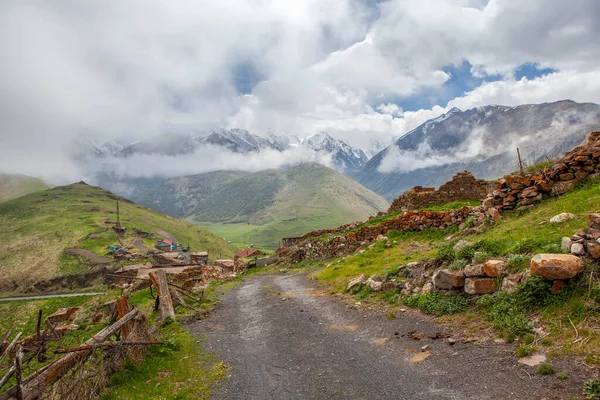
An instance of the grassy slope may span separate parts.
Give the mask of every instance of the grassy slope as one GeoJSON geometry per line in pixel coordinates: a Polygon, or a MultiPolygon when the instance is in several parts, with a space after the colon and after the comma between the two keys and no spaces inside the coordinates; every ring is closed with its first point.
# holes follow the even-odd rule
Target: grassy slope
{"type": "MultiPolygon", "coordinates": [[[[588,214],[600,210],[600,179],[581,183],[577,189],[561,197],[546,199],[543,203],[528,211],[505,213],[497,224],[485,232],[461,237],[475,244],[481,243],[481,251],[489,250],[490,255],[519,258],[521,254],[526,262],[510,266],[512,272],[528,270],[528,256],[541,252],[554,252],[559,250],[561,237],[572,235],[576,230],[585,228],[588,214]],[[562,212],[574,213],[577,218],[558,224],[548,223],[550,218],[562,212]]],[[[600,299],[600,284],[592,271],[592,276],[586,275],[586,288],[573,286],[560,295],[526,307],[527,318],[539,319],[550,335],[546,351],[550,355],[576,354],[599,360],[597,350],[600,345],[600,337],[595,333],[600,327],[600,309],[597,304],[600,299]],[[571,326],[577,326],[578,333],[571,326]]],[[[357,253],[346,258],[319,263],[322,267],[312,275],[337,291],[343,292],[349,280],[363,273],[367,275],[387,273],[408,262],[435,257],[440,247],[448,243],[445,239],[453,230],[442,231],[431,230],[420,232],[391,232],[387,234],[394,245],[388,249],[381,241],[361,254],[357,253]]],[[[447,323],[459,325],[473,332],[483,329],[482,320],[486,320],[502,334],[510,338],[517,322],[504,319],[502,315],[494,317],[493,308],[483,306],[445,319],[447,323]]],[[[517,306],[522,299],[515,295],[514,300],[506,299],[504,305],[513,300],[517,306]]]]}
{"type": "Polygon", "coordinates": [[[264,248],[275,248],[280,238],[299,235],[312,230],[333,227],[358,220],[363,220],[387,208],[388,204],[383,198],[366,189],[356,182],[328,168],[314,164],[305,164],[286,170],[269,170],[241,178],[227,185],[219,192],[201,204],[190,220],[215,232],[239,245],[243,246],[251,243],[264,248]]]}
{"type": "Polygon", "coordinates": [[[50,187],[40,179],[22,175],[0,174],[0,202],[6,201],[32,193],[48,189],[50,187]]]}
{"type": "MultiPolygon", "coordinates": [[[[219,255],[227,257],[234,255],[235,249],[217,236],[203,229],[186,222],[160,214],[145,207],[132,203],[99,188],[83,184],[75,184],[32,194],[0,204],[0,244],[0,275],[3,281],[34,281],[74,272],[84,272],[89,269],[78,262],[74,257],[64,255],[63,249],[76,246],[104,255],[106,251],[106,246],[116,243],[115,236],[106,220],[115,221],[115,201],[120,200],[122,223],[131,231],[133,227],[154,233],[162,229],[172,234],[180,241],[187,244],[188,239],[193,250],[209,250],[212,259],[219,255]]],[[[150,245],[152,240],[146,239],[146,244],[150,245]]]]}

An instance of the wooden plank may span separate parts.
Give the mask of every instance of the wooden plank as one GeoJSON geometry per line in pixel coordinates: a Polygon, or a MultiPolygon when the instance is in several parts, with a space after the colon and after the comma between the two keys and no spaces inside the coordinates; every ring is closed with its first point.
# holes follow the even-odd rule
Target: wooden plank
{"type": "MultiPolygon", "coordinates": [[[[127,297],[122,295],[117,299],[116,304],[117,314],[119,319],[123,318],[129,311],[129,306],[127,297]]],[[[122,340],[127,340],[132,328],[131,323],[126,323],[121,330],[121,336],[122,340]]]]}
{"type": "Polygon", "coordinates": [[[149,277],[153,282],[156,287],[158,292],[159,302],[159,310],[161,314],[161,319],[163,320],[167,318],[174,318],[175,316],[172,300],[169,289],[166,274],[164,270],[158,270],[149,273],[149,277]]]}
{"type": "MultiPolygon", "coordinates": [[[[93,348],[70,353],[62,357],[51,364],[43,368],[23,381],[23,400],[33,400],[38,398],[45,390],[56,382],[72,368],[89,357],[94,352],[93,348]]],[[[104,342],[111,336],[116,333],[126,324],[136,317],[139,311],[135,308],[122,318],[106,328],[84,343],[84,347],[104,342]]],[[[17,388],[13,387],[4,393],[0,394],[0,400],[15,399],[17,394],[17,388]]]]}
{"type": "Polygon", "coordinates": [[[16,396],[18,400],[23,400],[23,388],[22,369],[22,365],[23,353],[21,345],[17,345],[15,360],[15,365],[16,371],[15,369],[17,385],[16,386],[17,392],[16,396]]]}

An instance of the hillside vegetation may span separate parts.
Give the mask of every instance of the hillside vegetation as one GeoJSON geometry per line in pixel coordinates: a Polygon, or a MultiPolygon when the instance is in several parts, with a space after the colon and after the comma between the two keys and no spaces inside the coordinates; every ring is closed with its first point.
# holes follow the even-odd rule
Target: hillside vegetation
{"type": "Polygon", "coordinates": [[[0,174],[0,202],[6,201],[39,191],[42,191],[51,187],[44,182],[42,180],[24,175],[0,174]]]}
{"type": "MultiPolygon", "coordinates": [[[[120,202],[121,222],[130,232],[135,228],[152,233],[154,237],[173,236],[182,243],[189,243],[194,251],[209,251],[210,258],[231,257],[236,250],[220,238],[202,228],[181,220],[164,215],[99,188],[82,183],[77,183],[27,195],[0,204],[0,244],[0,286],[11,288],[11,282],[17,282],[21,286],[37,281],[74,273],[88,272],[94,267],[91,263],[66,253],[65,249],[75,247],[93,252],[100,257],[106,255],[108,246],[117,243],[115,234],[111,228],[116,219],[116,201],[120,202]]],[[[153,246],[153,238],[140,239],[126,236],[125,244],[136,249],[153,246]]],[[[94,264],[102,264],[102,258],[94,264]]]]}
{"type": "MultiPolygon", "coordinates": [[[[504,259],[506,271],[510,273],[524,273],[528,271],[531,258],[536,253],[561,253],[561,238],[570,236],[587,225],[587,216],[600,210],[600,178],[580,182],[576,189],[558,198],[548,198],[532,209],[503,213],[503,218],[482,232],[468,234],[460,233],[457,226],[441,230],[431,229],[418,232],[388,231],[387,238],[346,257],[308,264],[320,267],[312,276],[337,291],[345,292],[349,281],[363,273],[368,277],[374,275],[396,279],[400,282],[420,277],[424,270],[411,271],[407,263],[426,261],[431,275],[434,269],[445,268],[456,271],[491,258],[504,259]],[[563,212],[573,213],[575,217],[560,223],[548,222],[552,217],[563,212]],[[455,252],[453,247],[459,239],[468,241],[469,245],[455,252]]],[[[513,293],[499,292],[469,301],[464,295],[416,294],[406,297],[396,290],[374,294],[367,285],[351,292],[357,299],[367,303],[377,304],[377,299],[388,301],[395,307],[410,306],[441,317],[438,321],[461,327],[466,336],[479,338],[495,333],[509,341],[518,340],[515,353],[521,357],[539,350],[550,358],[567,355],[581,356],[584,363],[590,367],[597,365],[600,342],[597,332],[600,327],[600,282],[597,275],[597,266],[588,262],[585,273],[570,282],[555,296],[550,291],[552,283],[538,277],[532,278],[513,293]],[[536,346],[531,343],[535,333],[536,346]],[[543,329],[534,332],[535,327],[543,329]]],[[[391,316],[398,311],[392,308],[391,316]]]]}
{"type": "Polygon", "coordinates": [[[388,203],[382,198],[351,179],[326,167],[316,164],[303,164],[289,169],[263,171],[236,179],[225,185],[218,191],[200,203],[190,215],[189,220],[210,230],[238,244],[253,244],[267,248],[275,248],[281,238],[299,235],[311,230],[333,227],[358,220],[364,220],[388,208],[388,203]]]}

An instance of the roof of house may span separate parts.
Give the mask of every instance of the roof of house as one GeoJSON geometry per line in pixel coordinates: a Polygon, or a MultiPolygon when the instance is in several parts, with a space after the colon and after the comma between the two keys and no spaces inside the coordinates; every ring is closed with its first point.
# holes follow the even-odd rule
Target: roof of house
{"type": "Polygon", "coordinates": [[[242,258],[249,257],[254,255],[258,255],[265,254],[259,250],[252,248],[248,248],[236,254],[236,257],[242,258]]]}
{"type": "Polygon", "coordinates": [[[234,267],[234,261],[232,260],[216,260],[216,263],[228,267],[234,267]]]}
{"type": "Polygon", "coordinates": [[[190,253],[194,256],[208,256],[208,252],[192,252],[194,253],[190,253]]]}
{"type": "Polygon", "coordinates": [[[170,244],[168,245],[173,245],[173,242],[170,240],[165,240],[167,239],[159,241],[159,245],[161,243],[170,244]]]}

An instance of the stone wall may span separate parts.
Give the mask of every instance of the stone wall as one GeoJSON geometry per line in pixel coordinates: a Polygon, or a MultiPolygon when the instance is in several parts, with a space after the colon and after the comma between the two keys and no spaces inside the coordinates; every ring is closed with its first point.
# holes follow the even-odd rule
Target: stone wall
{"type": "Polygon", "coordinates": [[[301,241],[297,242],[295,248],[282,248],[278,253],[282,256],[289,256],[294,262],[298,262],[308,257],[312,260],[323,259],[342,256],[352,253],[362,245],[373,241],[391,230],[408,231],[419,231],[429,229],[442,229],[463,223],[472,216],[481,224],[486,215],[482,206],[477,207],[464,207],[458,210],[435,212],[423,210],[409,211],[375,226],[362,226],[358,224],[352,229],[347,229],[347,225],[334,230],[310,232],[301,241]],[[318,240],[323,234],[318,232],[334,233],[339,235],[323,240],[318,240]]]}
{"type": "Polygon", "coordinates": [[[600,171],[600,132],[592,132],[585,144],[576,148],[554,163],[551,167],[547,167],[535,173],[527,173],[523,175],[510,175],[498,180],[496,188],[483,203],[486,209],[497,210],[509,210],[519,207],[531,206],[541,201],[544,194],[561,195],[573,189],[578,182],[592,175],[596,176],[600,171]]]}
{"type": "Polygon", "coordinates": [[[438,190],[417,186],[405,192],[392,203],[388,213],[400,211],[412,210],[434,204],[440,204],[457,201],[468,200],[482,200],[493,191],[496,186],[495,182],[488,181],[477,179],[468,171],[464,171],[456,174],[451,180],[440,186],[438,190]]]}

